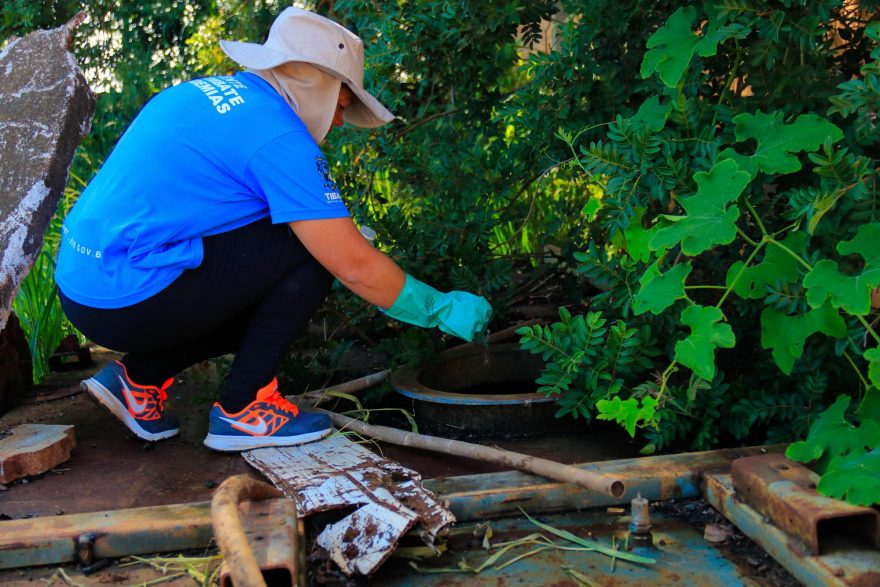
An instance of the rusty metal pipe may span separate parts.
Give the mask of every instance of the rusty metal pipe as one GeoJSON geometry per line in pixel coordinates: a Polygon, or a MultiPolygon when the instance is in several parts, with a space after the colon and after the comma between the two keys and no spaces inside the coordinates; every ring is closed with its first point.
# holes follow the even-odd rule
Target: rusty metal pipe
{"type": "Polygon", "coordinates": [[[238,587],[266,587],[262,572],[247,542],[240,515],[239,506],[243,501],[257,501],[284,496],[281,491],[268,484],[244,475],[238,475],[226,479],[215,492],[211,504],[211,517],[216,541],[224,557],[234,584],[238,587]]]}
{"type": "Polygon", "coordinates": [[[465,442],[419,434],[388,427],[371,425],[349,417],[331,412],[326,412],[340,428],[353,430],[366,436],[394,444],[422,449],[505,465],[552,479],[573,484],[614,497],[623,496],[625,489],[624,483],[616,477],[589,471],[541,458],[465,442]]]}

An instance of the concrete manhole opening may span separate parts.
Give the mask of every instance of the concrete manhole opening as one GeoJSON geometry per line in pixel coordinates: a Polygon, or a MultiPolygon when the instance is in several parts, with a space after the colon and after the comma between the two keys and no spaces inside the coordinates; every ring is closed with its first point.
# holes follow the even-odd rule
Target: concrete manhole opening
{"type": "Polygon", "coordinates": [[[538,393],[535,381],[544,365],[540,357],[523,350],[516,344],[496,344],[488,348],[472,347],[442,353],[436,362],[418,367],[406,367],[396,370],[391,377],[391,384],[396,392],[412,399],[417,423],[423,433],[453,438],[481,437],[518,438],[534,436],[558,431],[560,423],[554,416],[557,408],[554,399],[538,393]]]}

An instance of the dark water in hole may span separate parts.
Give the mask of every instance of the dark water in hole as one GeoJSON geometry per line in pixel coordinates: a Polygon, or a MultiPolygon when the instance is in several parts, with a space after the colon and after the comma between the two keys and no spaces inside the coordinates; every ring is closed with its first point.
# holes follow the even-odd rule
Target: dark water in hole
{"type": "Polygon", "coordinates": [[[447,389],[449,391],[459,393],[464,393],[476,395],[495,395],[518,394],[536,393],[538,386],[533,380],[528,381],[511,381],[482,383],[447,389]]]}

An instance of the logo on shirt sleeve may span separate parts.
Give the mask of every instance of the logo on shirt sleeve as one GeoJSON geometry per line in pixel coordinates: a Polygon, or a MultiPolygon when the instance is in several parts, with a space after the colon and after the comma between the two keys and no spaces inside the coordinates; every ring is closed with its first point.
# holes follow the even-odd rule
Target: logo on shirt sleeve
{"type": "Polygon", "coordinates": [[[333,203],[342,200],[336,184],[331,177],[329,167],[324,156],[320,156],[316,156],[315,160],[317,169],[322,178],[325,191],[324,195],[328,203],[333,203]]]}

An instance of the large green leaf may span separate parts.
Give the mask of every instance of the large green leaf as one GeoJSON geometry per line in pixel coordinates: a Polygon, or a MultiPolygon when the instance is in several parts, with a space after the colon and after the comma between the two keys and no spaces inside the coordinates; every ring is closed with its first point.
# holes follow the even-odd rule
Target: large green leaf
{"type": "Polygon", "coordinates": [[[735,344],[735,336],[729,324],[718,324],[725,317],[719,308],[695,305],[687,308],[681,313],[681,322],[685,324],[691,328],[691,335],[675,344],[675,360],[686,366],[703,379],[711,381],[715,374],[714,352],[717,347],[732,348],[735,344]]]}
{"type": "Polygon", "coordinates": [[[730,159],[714,164],[709,172],[697,172],[694,177],[698,189],[695,195],[681,198],[680,203],[687,213],[687,216],[662,216],[672,224],[657,229],[649,244],[653,250],[669,248],[681,242],[682,253],[691,256],[697,255],[717,244],[728,244],[734,240],[736,235],[735,221],[739,218],[739,208],[729,205],[736,201],[750,180],[749,175],[739,169],[735,162],[730,159]]]}
{"type": "Polygon", "coordinates": [[[668,101],[664,104],[660,104],[660,97],[655,94],[644,101],[636,113],[629,120],[637,126],[644,127],[656,132],[658,132],[663,129],[672,110],[672,101],[668,101]]]}
{"type": "Polygon", "coordinates": [[[610,400],[600,400],[596,402],[598,414],[597,419],[615,421],[624,426],[631,437],[635,434],[636,426],[643,423],[647,424],[655,421],[656,413],[657,399],[649,396],[641,397],[641,408],[638,399],[632,397],[622,401],[619,396],[615,396],[610,400]]]}
{"type": "MultiPolygon", "coordinates": [[[[799,275],[797,261],[782,249],[771,243],[767,245],[763,260],[759,263],[741,270],[743,275],[738,275],[744,264],[741,260],[732,265],[727,274],[726,284],[729,286],[739,277],[734,287],[734,292],[741,297],[747,299],[758,299],[763,298],[767,295],[766,286],[772,286],[775,282],[790,283],[797,281],[799,275]]],[[[808,238],[803,232],[790,233],[783,242],[785,246],[794,252],[799,254],[803,252],[808,238]]]]}
{"type": "Polygon", "coordinates": [[[589,222],[593,222],[601,209],[603,205],[602,200],[596,197],[590,197],[586,204],[582,207],[582,212],[589,222]]]}
{"type": "Polygon", "coordinates": [[[753,155],[743,155],[731,148],[725,149],[719,154],[719,158],[729,158],[734,160],[754,178],[759,171],[770,174],[783,174],[792,173],[801,169],[800,161],[794,153],[805,151],[814,151],[828,139],[837,142],[843,135],[842,131],[824,118],[810,114],[801,115],[791,124],[785,125],[782,111],[776,111],[766,114],[759,111],[754,114],[738,114],[733,120],[736,125],[735,133],[737,141],[741,142],[753,139],[758,143],[753,155]]]}
{"type": "Polygon", "coordinates": [[[880,422],[880,388],[872,387],[867,390],[858,409],[857,413],[862,420],[870,419],[875,421],[880,422]]]}
{"type": "Polygon", "coordinates": [[[652,254],[652,250],[650,246],[650,242],[654,234],[659,229],[657,225],[649,229],[644,228],[642,224],[646,209],[641,207],[635,209],[635,216],[630,222],[624,233],[625,250],[634,260],[638,260],[644,262],[648,262],[652,254]]]}
{"type": "Polygon", "coordinates": [[[880,389],[880,348],[874,348],[866,350],[862,356],[869,362],[868,371],[868,375],[871,382],[875,388],[880,389]]]}
{"type": "Polygon", "coordinates": [[[801,315],[791,316],[769,307],[763,310],[761,316],[761,344],[764,349],[772,349],[772,355],[776,363],[785,374],[790,374],[796,359],[802,356],[806,339],[814,333],[821,332],[829,336],[842,337],[846,334],[846,324],[837,311],[828,303],[820,307],[801,315]]]}
{"type": "Polygon", "coordinates": [[[669,87],[676,87],[684,75],[694,55],[711,56],[716,54],[718,43],[729,37],[731,32],[720,31],[712,26],[707,27],[705,35],[699,35],[693,31],[697,10],[692,6],[678,8],[668,19],[665,24],[650,36],[647,42],[648,50],[644,56],[640,71],[642,77],[646,78],[656,71],[665,85],[669,87]]]}
{"type": "Polygon", "coordinates": [[[821,494],[845,500],[852,504],[866,506],[872,506],[880,503],[880,446],[864,454],[854,454],[835,463],[832,469],[824,474],[817,485],[817,489],[821,494]]]}
{"type": "Polygon", "coordinates": [[[648,312],[659,314],[678,300],[687,298],[684,284],[692,269],[690,263],[681,263],[671,268],[665,273],[661,273],[658,266],[660,262],[659,260],[647,269],[640,279],[640,288],[633,299],[633,309],[636,315],[648,312]]]}
{"type": "Polygon", "coordinates": [[[828,299],[835,308],[841,308],[850,314],[859,315],[866,315],[870,310],[871,291],[880,284],[880,223],[860,225],[855,237],[851,240],[838,243],[837,250],[842,255],[860,255],[864,261],[864,268],[856,275],[847,275],[841,272],[836,261],[824,260],[815,264],[812,270],[804,279],[804,286],[807,290],[807,302],[814,308],[820,306],[828,299]]]}
{"type": "MultiPolygon", "coordinates": [[[[866,36],[878,43],[880,43],[880,22],[874,22],[865,27],[864,32],[866,36]]],[[[873,60],[880,60],[880,47],[875,47],[872,51],[870,55],[873,60]]]]}
{"type": "Polygon", "coordinates": [[[849,396],[839,395],[831,407],[824,411],[812,425],[806,440],[793,443],[786,449],[786,456],[794,460],[807,463],[818,461],[816,468],[820,474],[824,473],[829,464],[841,457],[852,455],[860,455],[869,450],[880,446],[880,424],[872,420],[864,420],[858,428],[844,418],[850,401],[849,396]]]}

